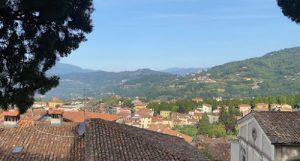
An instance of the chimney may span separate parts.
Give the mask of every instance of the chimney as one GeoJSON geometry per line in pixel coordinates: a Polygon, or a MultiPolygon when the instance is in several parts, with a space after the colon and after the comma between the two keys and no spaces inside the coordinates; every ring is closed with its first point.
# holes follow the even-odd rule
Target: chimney
{"type": "Polygon", "coordinates": [[[60,126],[62,122],[63,118],[63,111],[61,110],[50,110],[49,112],[48,110],[48,115],[52,116],[51,117],[50,122],[51,120],[51,125],[54,126],[60,126]]]}
{"type": "Polygon", "coordinates": [[[4,127],[12,128],[17,126],[18,123],[20,119],[20,115],[19,111],[15,110],[7,110],[9,111],[5,111],[3,112],[4,120],[4,127]]]}

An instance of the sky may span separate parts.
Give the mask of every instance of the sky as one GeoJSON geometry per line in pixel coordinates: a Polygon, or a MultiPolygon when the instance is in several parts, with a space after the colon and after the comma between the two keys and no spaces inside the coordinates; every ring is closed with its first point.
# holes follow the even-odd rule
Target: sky
{"type": "Polygon", "coordinates": [[[223,64],[228,62],[261,56],[269,52],[285,48],[300,46],[300,26],[292,22],[283,15],[275,0],[94,0],[94,6],[95,10],[92,17],[94,29],[92,33],[87,36],[87,41],[81,44],[79,48],[66,58],[62,58],[60,62],[67,63],[90,69],[112,71],[136,70],[142,68],[150,68],[156,70],[174,67],[210,67],[223,64]]]}

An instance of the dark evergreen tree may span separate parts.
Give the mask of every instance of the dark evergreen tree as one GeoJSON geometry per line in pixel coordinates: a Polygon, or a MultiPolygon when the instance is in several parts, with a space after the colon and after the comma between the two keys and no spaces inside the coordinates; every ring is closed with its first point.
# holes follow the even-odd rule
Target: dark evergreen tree
{"type": "Polygon", "coordinates": [[[225,107],[222,106],[220,110],[219,123],[223,124],[224,126],[226,122],[229,117],[228,113],[225,108],[225,107]]]}
{"type": "Polygon", "coordinates": [[[297,23],[300,23],[300,1],[298,0],[277,0],[278,5],[279,5],[282,10],[283,14],[289,18],[293,21],[297,23]]]}
{"type": "Polygon", "coordinates": [[[209,118],[207,114],[208,113],[204,113],[204,115],[203,115],[201,120],[199,121],[198,128],[198,133],[204,135],[205,133],[205,135],[207,134],[210,127],[209,118]]]}
{"type": "Polygon", "coordinates": [[[33,104],[35,93],[44,94],[52,88],[58,85],[59,78],[56,76],[47,76],[46,72],[55,65],[56,61],[61,57],[66,57],[74,50],[78,48],[80,43],[86,40],[86,34],[92,32],[91,18],[91,14],[93,10],[92,0],[1,0],[0,3],[0,89],[0,107],[5,110],[10,107],[15,106],[19,108],[20,112],[24,112],[33,104]]]}
{"type": "Polygon", "coordinates": [[[178,112],[181,113],[186,113],[186,111],[184,107],[185,106],[179,106],[178,112]]]}

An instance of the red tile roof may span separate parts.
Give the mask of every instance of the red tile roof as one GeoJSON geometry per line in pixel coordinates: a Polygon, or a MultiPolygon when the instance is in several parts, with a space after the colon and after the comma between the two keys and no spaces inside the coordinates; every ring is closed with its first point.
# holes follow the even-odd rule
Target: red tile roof
{"type": "Polygon", "coordinates": [[[151,126],[147,129],[149,130],[162,133],[165,134],[178,137],[181,138],[183,138],[186,142],[191,143],[193,139],[193,138],[187,135],[181,133],[174,130],[171,130],[170,126],[168,125],[161,124],[157,124],[155,125],[149,125],[151,126]]]}
{"type": "Polygon", "coordinates": [[[63,110],[59,110],[55,109],[56,110],[49,110],[48,113],[50,115],[54,115],[52,114],[57,115],[61,115],[65,112],[63,110]]]}
{"type": "Polygon", "coordinates": [[[152,117],[154,112],[152,110],[145,108],[143,109],[142,109],[136,112],[140,117],[152,117]]]}
{"type": "Polygon", "coordinates": [[[3,111],[2,115],[5,116],[10,116],[14,117],[15,116],[19,116],[20,114],[18,110],[11,110],[7,111],[3,111]]]}
{"type": "Polygon", "coordinates": [[[86,144],[90,146],[88,150],[89,154],[89,160],[117,160],[126,161],[130,160],[139,161],[141,160],[146,161],[158,160],[163,161],[167,161],[171,160],[176,161],[208,161],[208,159],[204,156],[194,147],[187,143],[183,139],[151,131],[130,126],[120,124],[101,120],[92,120],[88,127],[87,126],[87,131],[92,131],[92,133],[87,133],[86,138],[87,142],[86,144]]]}
{"type": "Polygon", "coordinates": [[[65,111],[63,115],[63,118],[70,121],[80,123],[80,122],[84,122],[84,119],[101,119],[109,121],[117,121],[120,117],[116,115],[107,114],[103,113],[95,113],[91,112],[75,111],[77,112],[69,111],[65,111]]]}
{"type": "Polygon", "coordinates": [[[30,161],[56,160],[57,161],[86,161],[95,160],[140,161],[140,160],[147,161],[158,160],[167,161],[171,160],[176,161],[208,161],[208,159],[204,156],[194,147],[185,142],[179,138],[125,125],[99,119],[92,119],[86,126],[85,134],[82,136],[77,135],[78,123],[65,123],[60,126],[50,126],[50,123],[46,123],[36,122],[34,126],[24,126],[7,129],[0,129],[0,160],[5,161],[19,160],[30,161]],[[21,147],[20,153],[16,154],[11,153],[15,147],[21,147]]]}
{"type": "Polygon", "coordinates": [[[36,124],[34,127],[30,126],[20,126],[16,128],[6,129],[0,129],[0,139],[1,137],[0,146],[0,160],[7,161],[13,161],[17,160],[28,161],[59,160],[57,161],[70,160],[84,160],[84,139],[76,134],[76,129],[78,125],[70,123],[69,124],[60,126],[52,126],[44,124],[36,124]],[[17,154],[13,154],[12,151],[16,147],[21,147],[22,149],[21,153],[17,154]]]}

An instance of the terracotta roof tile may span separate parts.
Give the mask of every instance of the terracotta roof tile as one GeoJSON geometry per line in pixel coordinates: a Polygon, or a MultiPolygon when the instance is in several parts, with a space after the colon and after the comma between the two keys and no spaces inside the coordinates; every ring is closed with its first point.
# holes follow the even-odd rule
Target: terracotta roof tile
{"type": "Polygon", "coordinates": [[[61,126],[56,127],[47,125],[42,123],[43,124],[36,124],[34,127],[30,126],[24,126],[16,128],[6,129],[0,129],[0,139],[1,137],[0,146],[0,160],[7,161],[22,160],[26,161],[30,161],[55,160],[61,161],[65,160],[67,161],[78,160],[84,160],[84,150],[83,152],[84,145],[83,138],[79,137],[76,133],[77,124],[69,124],[61,126]],[[13,154],[12,151],[16,147],[21,147],[22,149],[21,153],[17,154],[13,154]]]}
{"type": "Polygon", "coordinates": [[[180,138],[162,134],[113,122],[100,119],[90,119],[86,126],[85,134],[83,136],[79,136],[77,132],[78,128],[78,123],[69,122],[65,122],[60,126],[51,126],[49,122],[44,122],[34,121],[34,124],[29,126],[19,126],[15,128],[3,129],[0,128],[0,160],[5,161],[23,160],[26,161],[41,161],[45,160],[50,161],[86,161],[95,160],[138,161],[153,161],[151,160],[167,161],[171,160],[176,161],[208,161],[208,159],[204,156],[194,147],[185,142],[180,138]],[[14,155],[12,152],[15,147],[20,147],[21,149],[20,153],[14,155]]]}
{"type": "Polygon", "coordinates": [[[87,145],[90,145],[88,150],[89,154],[88,155],[90,160],[112,160],[125,161],[129,160],[133,161],[137,161],[144,160],[142,161],[163,160],[167,161],[171,160],[176,161],[182,160],[189,161],[208,161],[208,159],[201,154],[196,148],[190,145],[184,141],[180,138],[154,132],[147,130],[134,127],[101,120],[92,120],[87,128],[88,132],[86,136],[87,141],[87,145]]]}
{"type": "Polygon", "coordinates": [[[116,115],[115,115],[100,113],[87,112],[79,111],[73,112],[75,111],[65,111],[63,115],[63,118],[70,121],[80,123],[80,122],[84,122],[84,119],[96,119],[96,118],[105,120],[110,121],[117,121],[120,117],[116,115]]]}
{"type": "Polygon", "coordinates": [[[19,116],[20,115],[19,111],[15,110],[11,110],[7,111],[3,111],[2,115],[5,116],[19,116]]]}

